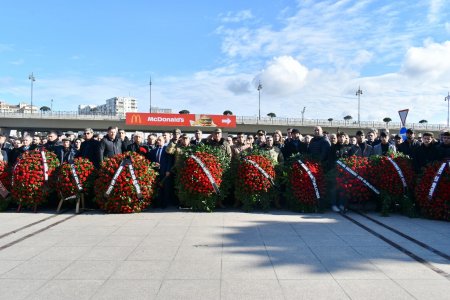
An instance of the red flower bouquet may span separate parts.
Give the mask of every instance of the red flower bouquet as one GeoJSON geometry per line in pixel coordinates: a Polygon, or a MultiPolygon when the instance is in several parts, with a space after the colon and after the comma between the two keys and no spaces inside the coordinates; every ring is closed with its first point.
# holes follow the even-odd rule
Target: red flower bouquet
{"type": "Polygon", "coordinates": [[[57,188],[63,199],[73,196],[77,196],[80,194],[89,194],[94,186],[95,174],[95,169],[92,163],[88,159],[84,158],[75,158],[73,164],[65,163],[60,167],[58,174],[57,183],[58,183],[57,188]]]}
{"type": "Polygon", "coordinates": [[[370,200],[373,195],[380,191],[372,189],[373,185],[369,182],[372,178],[369,159],[365,157],[351,156],[347,158],[342,158],[337,161],[337,176],[336,180],[337,186],[341,199],[345,199],[350,203],[364,203],[370,200]]]}
{"type": "Polygon", "coordinates": [[[150,204],[154,194],[156,175],[149,162],[146,158],[134,152],[128,152],[116,155],[103,161],[98,174],[98,178],[95,182],[95,188],[96,200],[100,208],[110,213],[126,213],[139,212],[150,204]]]}
{"type": "Polygon", "coordinates": [[[220,160],[211,148],[207,147],[202,147],[193,152],[187,151],[184,162],[178,172],[177,181],[177,190],[180,202],[196,211],[211,211],[215,208],[217,200],[221,199],[221,194],[223,191],[221,188],[224,168],[220,160]]]}
{"type": "Polygon", "coordinates": [[[415,190],[416,200],[423,215],[430,218],[450,221],[450,166],[448,162],[435,162],[425,167],[423,174],[419,180],[415,190]]]}
{"type": "Polygon", "coordinates": [[[374,156],[370,158],[372,169],[372,176],[371,180],[380,192],[380,197],[382,214],[387,216],[394,206],[400,206],[400,209],[406,214],[412,216],[414,211],[413,202],[411,199],[409,192],[414,190],[414,172],[411,159],[400,153],[399,153],[388,156],[374,156]]]}
{"type": "Polygon", "coordinates": [[[235,195],[236,199],[242,202],[244,210],[249,211],[255,208],[255,206],[260,205],[263,210],[267,211],[270,207],[270,202],[274,199],[276,191],[274,187],[275,175],[276,175],[273,161],[262,152],[252,152],[243,155],[237,168],[237,173],[235,185],[235,195]]]}
{"type": "Polygon", "coordinates": [[[22,206],[34,206],[35,210],[38,205],[47,201],[47,197],[55,184],[55,171],[59,166],[59,161],[55,153],[42,149],[37,149],[31,151],[25,152],[14,167],[12,181],[12,196],[19,204],[19,208],[22,206]]]}
{"type": "Polygon", "coordinates": [[[315,212],[318,208],[318,201],[325,198],[326,188],[326,184],[325,173],[320,163],[309,159],[304,159],[299,156],[289,160],[291,164],[287,170],[288,181],[286,191],[286,197],[288,200],[288,204],[291,209],[302,212],[315,212]]]}
{"type": "Polygon", "coordinates": [[[0,161],[0,211],[4,210],[8,207],[9,203],[10,194],[11,188],[11,173],[8,164],[4,161],[0,161]]]}

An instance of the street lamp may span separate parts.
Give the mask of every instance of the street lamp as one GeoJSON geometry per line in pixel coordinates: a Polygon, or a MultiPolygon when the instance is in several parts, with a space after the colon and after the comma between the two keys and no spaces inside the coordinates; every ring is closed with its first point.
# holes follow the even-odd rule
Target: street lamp
{"type": "Polygon", "coordinates": [[[356,92],[356,96],[358,96],[358,126],[361,127],[360,122],[360,97],[363,93],[359,86],[357,91],[356,92]]]}
{"type": "Polygon", "coordinates": [[[152,88],[151,90],[152,86],[151,76],[150,75],[149,88],[149,102],[150,106],[149,108],[149,112],[152,113],[152,88]]]}
{"type": "Polygon", "coordinates": [[[258,120],[260,120],[261,116],[260,106],[261,102],[260,99],[261,99],[260,97],[262,86],[261,82],[259,81],[257,88],[258,92],[259,100],[259,105],[258,120]]]}
{"type": "Polygon", "coordinates": [[[53,99],[51,99],[51,112],[53,112],[53,99]]]}
{"type": "Polygon", "coordinates": [[[33,83],[35,80],[35,78],[32,72],[29,76],[29,78],[28,78],[31,82],[31,113],[33,113],[33,83]]]}
{"type": "Polygon", "coordinates": [[[450,120],[450,92],[448,92],[448,96],[444,98],[444,101],[447,101],[448,105],[447,120],[447,129],[450,125],[449,126],[450,120]]]}
{"type": "Polygon", "coordinates": [[[303,124],[304,119],[304,115],[306,108],[307,107],[303,107],[303,110],[301,111],[302,117],[302,126],[303,124]]]}

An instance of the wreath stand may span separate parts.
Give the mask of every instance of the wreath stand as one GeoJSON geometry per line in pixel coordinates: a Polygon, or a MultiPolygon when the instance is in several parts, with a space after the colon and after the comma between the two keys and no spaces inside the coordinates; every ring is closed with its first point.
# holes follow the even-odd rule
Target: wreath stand
{"type": "Polygon", "coordinates": [[[84,193],[80,193],[78,194],[70,197],[64,198],[61,193],[61,199],[58,205],[57,209],[57,213],[60,213],[61,208],[64,201],[70,200],[76,198],[76,207],[75,212],[76,214],[80,213],[80,202],[81,204],[81,208],[84,212],[85,208],[85,206],[84,193]]]}

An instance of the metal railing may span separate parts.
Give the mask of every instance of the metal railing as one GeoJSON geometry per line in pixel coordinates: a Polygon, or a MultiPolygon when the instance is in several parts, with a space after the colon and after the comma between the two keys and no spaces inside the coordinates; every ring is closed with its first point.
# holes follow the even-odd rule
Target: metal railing
{"type": "MultiPolygon", "coordinates": [[[[236,123],[243,125],[257,125],[294,126],[317,126],[328,127],[351,128],[379,128],[400,129],[403,125],[399,122],[389,122],[387,125],[385,122],[373,121],[361,121],[359,126],[357,121],[351,120],[347,121],[343,120],[336,120],[330,121],[323,119],[313,119],[291,118],[276,117],[272,118],[268,117],[261,117],[261,120],[254,116],[236,116],[236,123]]],[[[116,115],[110,114],[95,113],[89,114],[80,114],[75,111],[53,111],[30,113],[31,112],[23,113],[0,111],[0,117],[7,118],[47,119],[100,120],[110,120],[119,121],[125,119],[125,114],[120,114],[116,115]]],[[[432,131],[437,131],[448,128],[444,124],[412,123],[406,123],[405,127],[423,131],[429,130],[432,131]]]]}
{"type": "MultiPolygon", "coordinates": [[[[374,128],[381,129],[379,128],[400,129],[403,125],[399,122],[389,122],[389,123],[373,121],[361,121],[359,126],[358,121],[348,120],[350,121],[340,120],[329,121],[324,119],[313,119],[291,118],[283,118],[277,117],[273,118],[267,117],[262,117],[259,120],[258,117],[236,116],[236,120],[237,124],[256,125],[254,124],[267,125],[294,126],[313,126],[332,127],[355,128],[374,128]]],[[[432,130],[430,131],[446,129],[446,125],[442,124],[414,123],[406,123],[404,127],[420,130],[432,130]]]]}

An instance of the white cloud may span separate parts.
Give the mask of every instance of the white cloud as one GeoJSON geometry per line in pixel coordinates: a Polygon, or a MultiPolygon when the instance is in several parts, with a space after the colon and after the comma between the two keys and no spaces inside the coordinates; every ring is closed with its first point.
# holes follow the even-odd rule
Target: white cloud
{"type": "Polygon", "coordinates": [[[246,94],[250,92],[250,82],[238,79],[232,79],[228,81],[227,86],[228,90],[229,90],[235,95],[239,95],[246,94]]]}
{"type": "Polygon", "coordinates": [[[19,59],[17,60],[8,62],[12,65],[23,65],[25,61],[23,60],[25,59],[19,59]]]}
{"type": "Polygon", "coordinates": [[[441,11],[444,6],[444,4],[445,0],[431,0],[428,14],[427,18],[430,23],[435,23],[439,21],[441,11]]]}
{"type": "Polygon", "coordinates": [[[13,46],[10,44],[0,44],[0,54],[1,52],[5,52],[12,51],[13,50],[13,46]]]}
{"type": "Polygon", "coordinates": [[[412,47],[407,51],[404,63],[403,70],[405,74],[411,77],[427,77],[429,80],[442,78],[446,78],[450,79],[450,41],[447,41],[441,44],[437,43],[429,43],[422,47],[412,47]]]}
{"type": "Polygon", "coordinates": [[[256,76],[254,82],[256,87],[260,81],[263,86],[264,92],[273,95],[289,95],[299,90],[304,84],[309,70],[299,62],[290,56],[282,56],[280,57],[276,57],[268,63],[266,69],[256,76]]]}
{"type": "Polygon", "coordinates": [[[220,21],[226,23],[236,23],[240,22],[254,18],[254,17],[251,11],[249,10],[243,10],[235,13],[233,12],[227,12],[229,13],[219,15],[220,21]]]}

